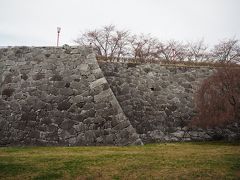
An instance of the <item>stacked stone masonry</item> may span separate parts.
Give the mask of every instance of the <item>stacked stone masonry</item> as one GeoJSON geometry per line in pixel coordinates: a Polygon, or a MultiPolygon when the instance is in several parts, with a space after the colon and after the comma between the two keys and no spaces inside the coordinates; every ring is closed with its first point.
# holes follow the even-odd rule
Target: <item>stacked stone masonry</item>
{"type": "Polygon", "coordinates": [[[189,125],[192,118],[196,114],[193,96],[203,80],[208,77],[213,73],[214,69],[202,67],[194,68],[170,66],[162,66],[158,64],[110,63],[101,62],[100,67],[109,83],[111,88],[120,104],[124,112],[137,132],[140,136],[144,143],[175,141],[192,141],[215,140],[240,140],[240,129],[238,123],[234,123],[225,127],[211,129],[191,128],[189,125]]]}
{"type": "Polygon", "coordinates": [[[123,112],[100,69],[94,54],[90,48],[71,48],[66,46],[63,48],[45,47],[39,48],[19,47],[0,49],[0,131],[0,146],[23,145],[62,145],[66,146],[87,145],[138,145],[143,143],[123,112]]]}
{"type": "Polygon", "coordinates": [[[157,64],[145,64],[97,63],[95,56],[91,49],[86,47],[65,47],[12,47],[0,49],[0,146],[31,145],[61,145],[66,146],[89,145],[140,145],[144,143],[172,141],[184,141],[207,140],[226,139],[231,140],[240,138],[239,124],[235,123],[223,128],[205,129],[194,129],[187,126],[195,114],[193,97],[202,80],[212,74],[214,70],[209,68],[168,67],[157,64]]]}

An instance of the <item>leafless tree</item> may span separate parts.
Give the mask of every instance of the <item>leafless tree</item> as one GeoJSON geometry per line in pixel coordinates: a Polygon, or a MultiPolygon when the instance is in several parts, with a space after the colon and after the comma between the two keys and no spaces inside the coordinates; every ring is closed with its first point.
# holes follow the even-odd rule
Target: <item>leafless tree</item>
{"type": "Polygon", "coordinates": [[[187,56],[187,46],[179,42],[172,40],[165,43],[160,42],[157,47],[158,50],[157,53],[159,57],[167,61],[172,61],[181,60],[179,61],[185,60],[185,59],[187,56]]]}
{"type": "Polygon", "coordinates": [[[208,55],[207,48],[208,50],[207,45],[204,44],[204,40],[202,38],[202,40],[194,42],[189,42],[188,45],[188,50],[187,57],[188,55],[188,60],[193,61],[199,62],[206,61],[207,61],[209,57],[208,55]]]}
{"type": "Polygon", "coordinates": [[[129,52],[128,51],[128,46],[129,44],[128,39],[130,35],[128,31],[122,30],[118,31],[116,31],[116,36],[112,38],[112,46],[111,53],[112,51],[111,57],[114,57],[115,56],[119,62],[119,59],[124,57],[128,56],[129,52]]]}
{"type": "Polygon", "coordinates": [[[240,117],[240,69],[237,67],[230,66],[226,64],[226,66],[218,69],[213,75],[203,81],[203,82],[196,94],[195,99],[196,106],[198,113],[193,119],[193,124],[198,126],[207,127],[220,126],[227,123],[234,121],[239,121],[240,117]]]}
{"type": "Polygon", "coordinates": [[[235,63],[240,62],[240,47],[237,40],[233,38],[231,39],[229,39],[221,41],[219,44],[215,45],[213,51],[212,49],[212,53],[213,59],[215,59],[220,62],[227,63],[235,63]]]}
{"type": "Polygon", "coordinates": [[[81,34],[75,41],[77,43],[81,45],[87,46],[91,45],[95,50],[97,55],[103,59],[109,59],[107,60],[117,59],[117,60],[130,58],[136,61],[140,61],[144,62],[154,60],[165,60],[169,62],[189,60],[195,62],[209,61],[210,60],[214,62],[235,63],[240,62],[240,47],[237,40],[234,38],[222,41],[218,44],[209,52],[207,47],[202,40],[195,42],[191,42],[187,44],[173,40],[162,43],[158,39],[151,36],[142,34],[140,35],[131,35],[130,31],[124,30],[119,30],[113,25],[108,25],[98,29],[93,30],[89,30],[81,34]]]}
{"type": "Polygon", "coordinates": [[[150,60],[156,58],[157,48],[158,41],[157,39],[152,37],[149,35],[143,35],[144,34],[137,36],[138,35],[134,35],[129,38],[129,42],[130,50],[132,57],[136,60],[144,61],[146,60],[150,60]]]}
{"type": "Polygon", "coordinates": [[[81,45],[88,46],[90,43],[96,51],[97,55],[112,59],[114,57],[119,57],[125,53],[125,48],[128,36],[129,36],[129,32],[124,30],[116,30],[115,26],[113,25],[107,25],[109,26],[105,26],[101,29],[89,30],[81,34],[80,37],[75,40],[75,42],[81,45]]]}

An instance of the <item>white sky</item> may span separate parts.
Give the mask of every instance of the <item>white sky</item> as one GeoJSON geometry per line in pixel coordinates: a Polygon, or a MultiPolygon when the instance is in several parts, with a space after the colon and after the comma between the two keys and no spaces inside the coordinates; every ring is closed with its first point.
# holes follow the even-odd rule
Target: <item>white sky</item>
{"type": "Polygon", "coordinates": [[[76,39],[79,33],[88,29],[98,28],[104,25],[114,24],[120,29],[127,29],[138,34],[143,33],[150,34],[162,40],[166,40],[173,39],[181,41],[194,41],[204,38],[206,42],[210,45],[217,43],[221,39],[234,37],[240,40],[240,0],[0,0],[0,46],[16,45],[41,46],[52,46],[56,45],[56,26],[62,27],[60,38],[60,44],[74,44],[72,39],[76,39]]]}

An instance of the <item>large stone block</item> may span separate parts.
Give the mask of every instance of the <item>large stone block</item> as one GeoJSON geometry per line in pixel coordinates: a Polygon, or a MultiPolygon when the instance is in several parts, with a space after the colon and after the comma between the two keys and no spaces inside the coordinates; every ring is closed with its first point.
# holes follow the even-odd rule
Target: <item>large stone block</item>
{"type": "Polygon", "coordinates": [[[90,88],[93,89],[96,87],[97,87],[108,82],[106,80],[103,76],[103,78],[98,79],[95,81],[91,83],[90,84],[90,88]]]}
{"type": "Polygon", "coordinates": [[[110,89],[103,91],[97,95],[94,96],[94,100],[96,103],[101,102],[105,102],[110,100],[113,99],[113,94],[110,89]]]}

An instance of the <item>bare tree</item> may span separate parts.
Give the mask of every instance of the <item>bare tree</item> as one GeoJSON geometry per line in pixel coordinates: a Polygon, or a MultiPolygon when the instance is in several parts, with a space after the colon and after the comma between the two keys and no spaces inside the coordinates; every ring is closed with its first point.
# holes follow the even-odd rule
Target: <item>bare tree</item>
{"type": "Polygon", "coordinates": [[[237,40],[233,38],[231,39],[225,40],[220,42],[219,44],[215,45],[213,50],[212,51],[213,58],[219,61],[219,62],[228,63],[235,63],[240,62],[240,47],[237,40]]]}
{"type": "Polygon", "coordinates": [[[197,92],[195,97],[195,101],[198,113],[193,119],[193,124],[204,127],[211,127],[218,126],[234,121],[239,121],[240,117],[240,69],[236,67],[224,66],[226,67],[218,69],[216,73],[204,80],[202,84],[197,92]]]}
{"type": "Polygon", "coordinates": [[[173,50],[173,46],[172,48],[169,44],[167,45],[161,42],[157,45],[158,50],[157,53],[159,58],[161,58],[168,61],[172,60],[173,50]]]}
{"type": "Polygon", "coordinates": [[[174,55],[175,59],[173,60],[184,61],[187,57],[187,45],[179,42],[177,42],[175,43],[174,52],[175,50],[174,55]]]}
{"type": "Polygon", "coordinates": [[[110,44],[112,44],[111,48],[112,46],[111,53],[111,57],[116,57],[119,62],[119,59],[125,57],[129,54],[128,49],[129,42],[128,41],[129,36],[129,32],[124,30],[119,30],[121,31],[116,31],[116,35],[112,37],[112,43],[110,44]]]}
{"type": "Polygon", "coordinates": [[[157,47],[158,50],[157,53],[159,57],[160,58],[164,59],[168,61],[169,61],[181,60],[179,61],[185,60],[186,56],[187,58],[187,46],[179,42],[172,40],[165,43],[160,42],[157,47]]]}
{"type": "Polygon", "coordinates": [[[136,61],[141,61],[143,62],[155,60],[178,61],[190,60],[191,61],[198,62],[207,61],[211,59],[214,62],[235,63],[240,62],[240,47],[237,39],[230,39],[223,41],[216,45],[210,53],[208,49],[203,40],[186,44],[173,40],[168,41],[164,43],[159,41],[158,39],[145,34],[137,35],[131,35],[129,31],[123,30],[119,30],[113,25],[108,25],[98,29],[93,30],[89,30],[81,34],[75,41],[77,43],[81,45],[87,46],[91,45],[94,49],[97,55],[102,58],[110,60],[115,59],[119,60],[121,59],[132,58],[136,61]]]}
{"type": "Polygon", "coordinates": [[[129,32],[124,30],[116,30],[115,26],[113,25],[107,25],[109,26],[105,26],[101,29],[89,30],[81,34],[80,37],[75,40],[76,43],[87,46],[87,45],[91,44],[96,51],[97,55],[112,59],[112,58],[116,56],[119,57],[124,54],[126,44],[128,36],[129,36],[129,32]]]}
{"type": "Polygon", "coordinates": [[[188,60],[192,61],[201,62],[203,61],[207,61],[209,57],[207,51],[207,47],[204,43],[204,41],[202,38],[202,40],[195,42],[189,42],[188,45],[188,50],[187,57],[188,55],[188,60]]]}
{"type": "Polygon", "coordinates": [[[157,51],[157,47],[158,41],[157,39],[152,37],[149,35],[144,35],[142,34],[138,36],[136,35],[134,35],[129,38],[129,42],[130,50],[132,57],[136,60],[144,61],[148,60],[152,60],[152,59],[156,58],[157,51]]]}

